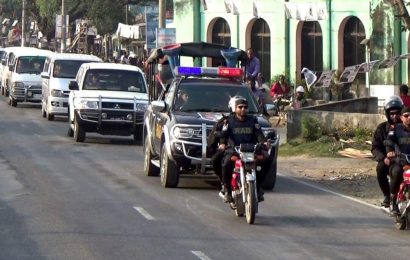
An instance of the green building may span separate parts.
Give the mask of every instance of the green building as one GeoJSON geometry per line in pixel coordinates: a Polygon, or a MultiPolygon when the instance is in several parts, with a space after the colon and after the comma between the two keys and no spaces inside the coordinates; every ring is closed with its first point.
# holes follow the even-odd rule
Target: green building
{"type": "MultiPolygon", "coordinates": [[[[316,72],[334,70],[342,72],[345,67],[365,63],[366,61],[383,60],[398,55],[410,52],[408,42],[408,32],[402,29],[402,22],[394,14],[395,10],[388,0],[272,0],[174,0],[174,21],[177,42],[201,41],[218,43],[243,49],[252,47],[261,61],[263,77],[267,81],[279,74],[286,74],[294,84],[302,79],[301,70],[305,67],[316,72]]],[[[410,73],[407,59],[402,59],[395,66],[384,69],[374,69],[367,73],[358,74],[352,86],[359,96],[373,95],[382,99],[397,93],[398,86],[402,83],[407,83],[410,73]]],[[[216,65],[218,61],[209,60],[203,60],[203,65],[216,65]]],[[[185,60],[189,63],[193,60],[185,60]]]]}

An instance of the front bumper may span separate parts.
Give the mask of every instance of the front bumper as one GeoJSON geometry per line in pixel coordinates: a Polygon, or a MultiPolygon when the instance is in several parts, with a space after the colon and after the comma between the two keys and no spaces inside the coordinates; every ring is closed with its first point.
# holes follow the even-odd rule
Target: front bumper
{"type": "Polygon", "coordinates": [[[33,85],[31,86],[23,86],[25,87],[19,86],[14,86],[12,87],[12,91],[10,93],[11,95],[16,101],[21,102],[30,102],[37,103],[41,102],[42,96],[42,91],[41,86],[33,85]]]}
{"type": "MultiPolygon", "coordinates": [[[[213,126],[207,126],[206,124],[198,125],[186,125],[178,124],[171,128],[171,138],[170,145],[172,156],[175,161],[189,161],[193,165],[199,165],[201,168],[201,173],[205,173],[206,169],[212,167],[211,162],[211,155],[208,150],[207,138],[210,133],[213,126]],[[188,127],[194,129],[195,137],[197,138],[189,138],[185,139],[177,138],[173,135],[174,129],[177,127],[188,127]]],[[[276,160],[279,143],[279,136],[280,135],[276,134],[276,138],[272,140],[271,147],[268,152],[269,154],[274,153],[274,159],[276,160]]]]}
{"type": "Polygon", "coordinates": [[[49,96],[47,103],[48,101],[47,107],[49,111],[49,113],[56,115],[67,115],[68,113],[68,98],[66,97],[53,97],[49,96]]]}
{"type": "Polygon", "coordinates": [[[82,125],[84,125],[87,131],[95,131],[104,134],[121,134],[128,135],[133,133],[138,126],[142,126],[145,111],[141,111],[137,110],[137,104],[139,104],[138,100],[136,99],[131,100],[133,102],[125,102],[131,99],[120,100],[123,102],[117,102],[103,101],[100,96],[98,108],[94,109],[76,109],[76,113],[78,116],[82,125]]]}

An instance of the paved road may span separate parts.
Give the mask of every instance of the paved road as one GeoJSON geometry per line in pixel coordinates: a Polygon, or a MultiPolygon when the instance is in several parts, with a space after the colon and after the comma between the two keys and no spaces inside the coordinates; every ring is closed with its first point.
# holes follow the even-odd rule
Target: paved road
{"type": "Polygon", "coordinates": [[[395,230],[391,219],[378,210],[317,189],[285,176],[280,176],[275,191],[267,194],[258,214],[255,225],[248,225],[244,219],[235,217],[233,212],[218,198],[215,178],[182,179],[180,187],[176,189],[161,189],[158,177],[145,177],[142,168],[143,155],[141,147],[134,145],[131,138],[108,138],[89,134],[86,143],[78,144],[66,136],[67,124],[64,118],[49,122],[42,118],[39,107],[35,105],[20,105],[16,108],[9,107],[2,96],[0,105],[0,259],[225,259],[229,258],[242,259],[408,259],[410,232],[395,230]]]}

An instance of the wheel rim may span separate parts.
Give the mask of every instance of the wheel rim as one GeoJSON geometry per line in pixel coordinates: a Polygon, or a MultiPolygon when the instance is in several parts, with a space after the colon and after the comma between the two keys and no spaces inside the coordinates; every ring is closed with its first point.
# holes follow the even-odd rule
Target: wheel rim
{"type": "Polygon", "coordinates": [[[160,173],[161,177],[161,183],[164,184],[165,184],[165,174],[167,167],[167,163],[166,152],[164,151],[162,151],[161,162],[161,170],[160,168],[161,175],[160,173]]]}
{"type": "Polygon", "coordinates": [[[144,171],[147,172],[148,172],[148,167],[150,162],[149,162],[151,158],[148,157],[150,157],[149,154],[149,148],[147,144],[147,140],[146,139],[144,146],[145,144],[145,152],[144,167],[144,171]]]}

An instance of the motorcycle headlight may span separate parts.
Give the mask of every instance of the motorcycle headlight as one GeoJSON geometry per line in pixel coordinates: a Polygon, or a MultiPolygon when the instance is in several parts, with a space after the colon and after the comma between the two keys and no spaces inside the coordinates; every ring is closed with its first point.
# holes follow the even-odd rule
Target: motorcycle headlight
{"type": "Polygon", "coordinates": [[[148,104],[146,103],[137,103],[136,106],[136,111],[139,112],[145,112],[147,110],[148,106],[148,104]]]}
{"type": "Polygon", "coordinates": [[[173,131],[173,135],[177,138],[192,138],[194,133],[194,129],[190,128],[187,128],[175,127],[173,131]]]}
{"type": "Polygon", "coordinates": [[[98,101],[92,101],[79,99],[75,99],[74,102],[74,107],[77,109],[98,109],[98,101]]]}
{"type": "Polygon", "coordinates": [[[51,96],[56,97],[61,97],[63,96],[63,92],[60,90],[56,89],[52,89],[51,92],[51,96]]]}
{"type": "Polygon", "coordinates": [[[265,138],[269,139],[273,139],[276,138],[276,133],[275,129],[271,128],[262,128],[263,136],[264,134],[265,138]]]}
{"type": "Polygon", "coordinates": [[[241,157],[244,162],[249,162],[254,161],[254,153],[245,152],[241,154],[241,157]]]}

